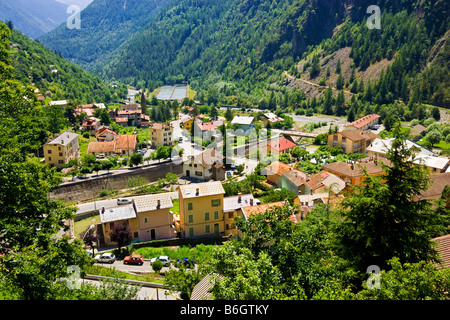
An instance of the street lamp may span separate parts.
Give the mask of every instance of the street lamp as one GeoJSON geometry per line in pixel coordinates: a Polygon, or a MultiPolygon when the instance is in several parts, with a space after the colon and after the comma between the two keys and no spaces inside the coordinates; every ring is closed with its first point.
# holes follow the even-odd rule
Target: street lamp
{"type": "Polygon", "coordinates": [[[94,225],[90,225],[86,232],[85,233],[82,239],[83,243],[84,241],[84,240],[89,231],[94,228],[94,225]]]}

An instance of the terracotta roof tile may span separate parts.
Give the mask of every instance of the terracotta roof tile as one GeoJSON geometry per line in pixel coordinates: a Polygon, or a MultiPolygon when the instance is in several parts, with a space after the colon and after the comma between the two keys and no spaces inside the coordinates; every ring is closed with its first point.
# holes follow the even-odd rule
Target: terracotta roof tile
{"type": "Polygon", "coordinates": [[[376,114],[370,114],[351,123],[346,124],[345,126],[353,126],[357,128],[361,128],[370,123],[374,121],[379,118],[380,118],[380,116],[376,114]]]}
{"type": "Polygon", "coordinates": [[[276,150],[280,152],[290,148],[296,146],[296,144],[286,138],[275,142],[270,143],[269,145],[271,148],[276,150]]]}
{"type": "Polygon", "coordinates": [[[287,171],[289,171],[292,167],[286,164],[279,161],[276,161],[266,167],[267,171],[267,175],[276,175],[280,176],[287,171]]]}
{"type": "Polygon", "coordinates": [[[242,207],[241,209],[245,217],[245,219],[247,219],[252,215],[264,213],[271,208],[277,206],[285,206],[285,202],[283,201],[278,201],[280,202],[275,202],[271,203],[263,204],[252,206],[242,207]]]}
{"type": "Polygon", "coordinates": [[[438,268],[446,268],[450,267],[450,235],[440,237],[432,239],[437,243],[436,251],[437,249],[439,256],[441,262],[438,266],[438,268]]]}

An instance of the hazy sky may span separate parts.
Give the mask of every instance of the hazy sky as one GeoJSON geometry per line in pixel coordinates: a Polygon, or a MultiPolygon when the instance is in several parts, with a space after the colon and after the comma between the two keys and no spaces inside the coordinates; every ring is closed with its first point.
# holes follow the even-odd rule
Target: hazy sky
{"type": "Polygon", "coordinates": [[[88,5],[94,0],[54,0],[64,4],[65,4],[69,6],[72,5],[76,5],[83,9],[88,5]]]}

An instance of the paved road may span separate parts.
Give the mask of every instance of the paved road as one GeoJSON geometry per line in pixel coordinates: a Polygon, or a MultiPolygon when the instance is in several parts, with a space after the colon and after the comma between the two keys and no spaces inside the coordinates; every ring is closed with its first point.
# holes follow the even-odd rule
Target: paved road
{"type": "MultiPolygon", "coordinates": [[[[113,268],[120,271],[131,273],[150,273],[154,272],[151,266],[151,264],[149,260],[145,260],[143,265],[142,266],[136,265],[131,265],[125,264],[124,265],[123,260],[116,260],[113,264],[103,263],[96,263],[96,265],[102,265],[100,266],[106,267],[113,268]]],[[[178,270],[173,265],[172,263],[170,267],[163,267],[161,271],[161,272],[165,272],[170,270],[173,269],[178,270]]]]}
{"type": "MultiPolygon", "coordinates": [[[[137,300],[178,300],[179,296],[177,293],[174,294],[167,291],[168,290],[146,287],[141,287],[141,289],[137,292],[136,297],[137,300]]],[[[83,279],[82,282],[90,284],[99,286],[101,283],[101,281],[85,279],[83,279]]]]}

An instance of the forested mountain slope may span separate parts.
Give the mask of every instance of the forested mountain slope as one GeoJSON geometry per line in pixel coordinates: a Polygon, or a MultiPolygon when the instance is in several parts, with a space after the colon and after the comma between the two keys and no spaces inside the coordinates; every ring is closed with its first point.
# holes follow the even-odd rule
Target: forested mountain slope
{"type": "Polygon", "coordinates": [[[124,87],[116,89],[104,82],[97,76],[91,74],[57,54],[46,48],[41,44],[24,35],[19,30],[12,30],[11,37],[11,58],[13,63],[15,76],[19,80],[25,85],[31,84],[38,88],[44,96],[49,90],[52,100],[58,100],[65,99],[80,103],[96,103],[105,102],[105,103],[117,101],[127,93],[124,87]],[[120,92],[118,96],[116,92],[120,92]]]}
{"type": "Polygon", "coordinates": [[[170,0],[94,0],[86,9],[81,12],[81,20],[80,29],[68,29],[65,23],[38,39],[45,45],[60,53],[70,61],[74,62],[86,69],[91,70],[101,63],[116,50],[130,39],[144,26],[150,22],[159,11],[170,0]]]}
{"type": "MultiPolygon", "coordinates": [[[[274,89],[278,104],[289,87],[307,91],[306,99],[323,98],[325,89],[330,86],[337,92],[343,89],[346,100],[359,93],[359,100],[382,105],[402,100],[406,105],[411,101],[449,107],[448,61],[446,48],[449,27],[448,0],[378,0],[377,4],[381,11],[381,29],[369,29],[365,23],[371,14],[366,12],[373,0],[189,0],[167,1],[161,9],[151,11],[153,15],[141,29],[145,21],[137,19],[144,15],[138,12],[130,21],[118,14],[123,10],[124,1],[115,0],[107,7],[101,6],[103,0],[95,0],[83,13],[86,23],[76,32],[84,37],[70,36],[71,32],[51,33],[42,38],[46,44],[106,79],[121,80],[129,84],[142,86],[151,90],[163,84],[188,81],[195,87],[201,100],[212,86],[219,91],[222,103],[236,103],[238,97],[253,105],[270,98],[274,89]],[[111,23],[120,20],[136,33],[121,37],[111,23]],[[341,79],[335,70],[339,54],[343,54],[341,79]],[[306,81],[312,82],[314,89],[309,93],[306,81]],[[136,30],[136,21],[142,22],[136,30]]],[[[320,109],[313,106],[314,111],[324,111],[323,104],[320,109]]],[[[134,2],[127,1],[127,8],[134,2]]]]}
{"type": "Polygon", "coordinates": [[[0,20],[5,21],[12,21],[15,27],[25,34],[33,38],[38,37],[52,30],[68,18],[69,14],[65,13],[68,6],[55,0],[42,0],[38,1],[34,0],[0,0],[0,20]]]}

